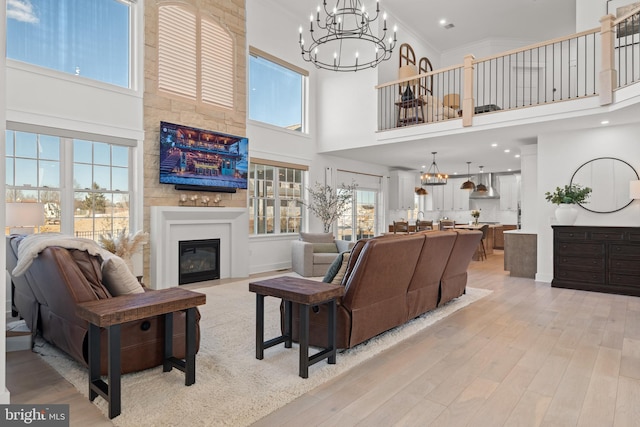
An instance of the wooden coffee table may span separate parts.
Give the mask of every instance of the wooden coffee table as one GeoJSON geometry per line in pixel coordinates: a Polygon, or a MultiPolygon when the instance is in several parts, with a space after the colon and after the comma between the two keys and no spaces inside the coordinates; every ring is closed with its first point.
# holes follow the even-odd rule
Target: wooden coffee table
{"type": "Polygon", "coordinates": [[[260,360],[264,359],[264,350],[281,343],[285,343],[285,348],[292,348],[292,303],[298,303],[300,308],[299,333],[300,354],[299,359],[299,375],[303,378],[308,378],[308,370],[310,366],[326,358],[329,364],[336,364],[336,299],[344,295],[344,287],[317,281],[287,276],[249,283],[249,291],[256,293],[256,358],[260,360]],[[309,357],[309,307],[321,304],[327,304],[329,308],[328,329],[328,340],[327,347],[321,351],[309,357]],[[283,299],[285,309],[284,334],[264,342],[264,299],[265,295],[283,299]]]}
{"type": "Polygon", "coordinates": [[[177,287],[166,289],[91,301],[78,304],[76,313],[79,317],[89,322],[88,346],[89,386],[89,398],[92,402],[99,394],[109,403],[109,418],[113,418],[121,414],[121,369],[120,330],[121,324],[163,314],[165,324],[163,358],[163,372],[169,372],[175,367],[185,373],[185,386],[195,384],[196,322],[196,306],[206,304],[206,295],[177,287]],[[173,312],[186,311],[185,360],[173,357],[173,312]],[[100,374],[100,328],[106,328],[108,336],[108,384],[103,381],[100,374]]]}

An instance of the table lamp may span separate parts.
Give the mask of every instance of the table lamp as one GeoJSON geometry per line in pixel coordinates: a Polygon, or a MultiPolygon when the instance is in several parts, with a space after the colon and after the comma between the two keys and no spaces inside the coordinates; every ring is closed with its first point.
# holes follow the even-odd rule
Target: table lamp
{"type": "Polygon", "coordinates": [[[6,203],[6,225],[10,227],[10,234],[34,234],[34,228],[44,225],[44,203],[6,203]]]}
{"type": "MultiPolygon", "coordinates": [[[[415,65],[408,64],[400,67],[399,69],[398,78],[401,79],[406,79],[417,75],[418,73],[415,65]]],[[[402,83],[399,85],[406,85],[406,89],[402,96],[402,101],[409,101],[415,99],[415,95],[410,87],[417,84],[417,79],[413,79],[402,83]]]]}

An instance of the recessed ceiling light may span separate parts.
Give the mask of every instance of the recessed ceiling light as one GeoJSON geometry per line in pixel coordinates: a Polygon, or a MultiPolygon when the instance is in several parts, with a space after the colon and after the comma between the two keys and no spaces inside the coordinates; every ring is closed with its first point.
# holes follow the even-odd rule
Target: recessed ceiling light
{"type": "Polygon", "coordinates": [[[497,143],[493,143],[492,142],[491,147],[496,147],[499,145],[497,143]]]}
{"type": "Polygon", "coordinates": [[[509,153],[510,151],[510,149],[505,149],[504,151],[505,153],[509,153]]]}
{"type": "Polygon", "coordinates": [[[512,171],[512,169],[510,168],[508,169],[506,170],[508,171],[512,171]]]}
{"type": "Polygon", "coordinates": [[[444,26],[446,23],[447,22],[446,19],[441,19],[439,22],[440,25],[444,26]]]}
{"type": "Polygon", "coordinates": [[[601,124],[604,125],[609,124],[609,120],[605,120],[601,121],[601,124]]]}
{"type": "Polygon", "coordinates": [[[520,158],[520,154],[517,154],[513,157],[517,158],[520,158]]]}

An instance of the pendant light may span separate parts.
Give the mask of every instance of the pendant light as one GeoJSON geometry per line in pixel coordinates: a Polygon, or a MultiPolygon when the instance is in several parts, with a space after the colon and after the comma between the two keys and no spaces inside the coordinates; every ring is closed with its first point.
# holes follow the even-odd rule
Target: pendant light
{"type": "Polygon", "coordinates": [[[484,177],[483,166],[480,166],[480,176],[478,179],[479,183],[476,187],[476,191],[478,192],[485,193],[489,190],[488,189],[484,183],[484,177]]]}
{"type": "Polygon", "coordinates": [[[467,160],[468,170],[468,179],[462,184],[460,188],[461,190],[474,191],[476,190],[476,186],[470,179],[470,166],[471,162],[467,160]]]}

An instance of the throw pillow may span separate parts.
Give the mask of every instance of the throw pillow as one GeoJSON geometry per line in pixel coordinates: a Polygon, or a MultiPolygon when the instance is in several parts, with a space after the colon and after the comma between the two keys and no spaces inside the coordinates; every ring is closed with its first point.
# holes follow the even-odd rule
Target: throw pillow
{"type": "Polygon", "coordinates": [[[313,252],[316,253],[338,253],[338,250],[336,244],[332,242],[333,243],[312,243],[313,247],[313,252]]]}
{"type": "MultiPolygon", "coordinates": [[[[345,272],[346,270],[346,266],[348,263],[348,259],[349,251],[344,251],[346,252],[339,253],[337,257],[329,267],[322,281],[326,283],[331,283],[343,267],[343,263],[345,272]]],[[[344,271],[342,271],[342,276],[344,276],[344,271]]]]}
{"type": "Polygon", "coordinates": [[[310,243],[334,243],[334,237],[332,233],[312,233],[300,232],[300,240],[310,243]]]}
{"type": "Polygon", "coordinates": [[[332,284],[341,285],[346,272],[350,256],[350,252],[345,252],[342,258],[342,262],[339,270],[332,280],[331,282],[332,284]]]}
{"type": "Polygon", "coordinates": [[[117,296],[144,292],[144,290],[136,278],[131,272],[122,258],[116,256],[112,256],[103,261],[102,268],[103,282],[105,286],[114,297],[117,296]]]}

